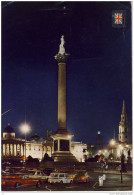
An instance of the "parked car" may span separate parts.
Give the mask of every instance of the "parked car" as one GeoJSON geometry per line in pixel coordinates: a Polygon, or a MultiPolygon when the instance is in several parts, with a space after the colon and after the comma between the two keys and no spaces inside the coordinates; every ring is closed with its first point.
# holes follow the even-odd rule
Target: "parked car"
{"type": "Polygon", "coordinates": [[[88,172],[83,172],[85,173],[81,172],[78,172],[75,176],[73,180],[73,181],[77,183],[78,182],[90,182],[91,178],[88,172]]]}
{"type": "Polygon", "coordinates": [[[51,183],[62,183],[60,184],[65,183],[72,183],[73,181],[73,177],[67,173],[60,173],[54,172],[52,173],[51,173],[48,179],[48,182],[51,183]]]}
{"type": "Polygon", "coordinates": [[[27,172],[27,176],[30,178],[34,178],[43,179],[45,181],[49,180],[48,179],[48,175],[43,172],[44,171],[38,170],[30,170],[27,172]]]}
{"type": "Polygon", "coordinates": [[[17,179],[21,177],[18,175],[3,175],[3,173],[1,178],[4,179],[17,179]]]}
{"type": "Polygon", "coordinates": [[[2,187],[13,187],[17,188],[21,186],[31,186],[35,185],[37,188],[41,187],[41,184],[42,186],[44,180],[36,178],[30,178],[27,176],[21,176],[15,175],[13,176],[2,176],[2,187]]]}
{"type": "Polygon", "coordinates": [[[17,168],[11,167],[13,168],[9,167],[6,167],[6,169],[2,171],[2,174],[5,175],[10,175],[19,174],[20,173],[22,169],[21,168],[17,168]]]}
{"type": "Polygon", "coordinates": [[[18,170],[13,174],[18,175],[27,175],[28,171],[25,169],[21,169],[19,170],[18,170]]]}

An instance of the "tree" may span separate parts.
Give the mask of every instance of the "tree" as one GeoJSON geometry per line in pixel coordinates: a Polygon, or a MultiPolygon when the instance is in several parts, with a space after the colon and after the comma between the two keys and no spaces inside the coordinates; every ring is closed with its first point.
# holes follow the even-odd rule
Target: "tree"
{"type": "Polygon", "coordinates": [[[95,152],[95,148],[90,146],[92,145],[90,144],[88,144],[87,147],[88,157],[92,157],[95,152]]]}
{"type": "Polygon", "coordinates": [[[27,158],[28,163],[29,162],[33,160],[32,156],[29,155],[27,158]]]}

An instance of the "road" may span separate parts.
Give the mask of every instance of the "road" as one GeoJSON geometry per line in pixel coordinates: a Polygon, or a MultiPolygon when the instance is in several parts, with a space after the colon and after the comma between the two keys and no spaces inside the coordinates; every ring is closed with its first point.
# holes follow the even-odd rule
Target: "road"
{"type": "Polygon", "coordinates": [[[90,173],[91,177],[91,181],[88,183],[81,183],[63,184],[53,184],[47,183],[42,185],[41,188],[36,188],[36,186],[22,187],[22,186],[17,189],[13,188],[8,188],[4,189],[3,187],[2,191],[131,191],[132,189],[132,175],[123,174],[123,182],[121,185],[121,178],[120,174],[106,174],[106,181],[103,182],[103,186],[100,187],[98,181],[98,177],[103,175],[100,173],[90,173]]]}

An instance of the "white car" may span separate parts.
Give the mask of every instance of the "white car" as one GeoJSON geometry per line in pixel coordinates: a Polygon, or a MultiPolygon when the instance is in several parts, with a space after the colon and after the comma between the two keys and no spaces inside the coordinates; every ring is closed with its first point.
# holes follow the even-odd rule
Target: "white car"
{"type": "Polygon", "coordinates": [[[44,181],[47,181],[48,180],[48,176],[47,175],[42,172],[44,171],[38,170],[29,170],[27,174],[28,177],[30,178],[34,178],[38,179],[36,178],[44,179],[44,181]]]}
{"type": "Polygon", "coordinates": [[[60,184],[65,183],[72,183],[73,181],[73,177],[67,173],[60,173],[54,172],[52,173],[51,173],[48,179],[48,182],[51,183],[62,183],[60,184]]]}

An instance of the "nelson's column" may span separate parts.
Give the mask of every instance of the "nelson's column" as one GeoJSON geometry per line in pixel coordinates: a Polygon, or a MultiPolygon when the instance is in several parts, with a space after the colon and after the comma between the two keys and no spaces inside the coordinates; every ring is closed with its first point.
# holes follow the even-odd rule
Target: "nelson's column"
{"type": "Polygon", "coordinates": [[[74,135],[69,132],[66,128],[66,61],[70,54],[66,53],[65,50],[64,45],[65,41],[64,40],[64,36],[62,35],[61,39],[61,43],[59,47],[59,51],[58,54],[56,54],[55,58],[58,62],[58,128],[56,132],[51,136],[53,138],[54,146],[54,152],[52,155],[52,156],[54,159],[54,161],[77,161],[76,159],[70,151],[71,147],[71,140],[74,135]]]}

